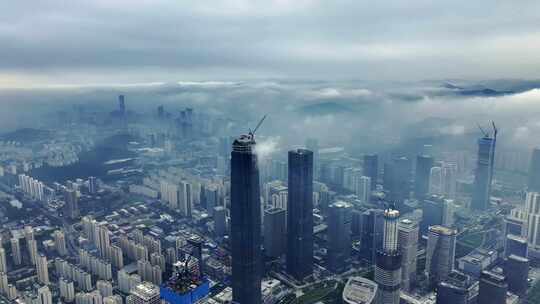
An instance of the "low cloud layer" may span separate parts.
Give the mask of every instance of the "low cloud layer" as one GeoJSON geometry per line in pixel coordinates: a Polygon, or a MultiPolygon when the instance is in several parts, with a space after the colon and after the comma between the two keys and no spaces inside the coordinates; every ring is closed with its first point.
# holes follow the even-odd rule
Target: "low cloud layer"
{"type": "MultiPolygon", "coordinates": [[[[506,78],[538,78],[540,69],[539,1],[525,0],[520,2],[481,0],[472,2],[460,0],[451,2],[391,0],[387,1],[347,0],[326,1],[318,0],[239,0],[211,1],[203,0],[85,1],[77,0],[65,2],[44,0],[40,1],[1,1],[0,11],[0,88],[76,84],[108,84],[205,80],[224,80],[273,78],[302,79],[377,79],[406,80],[456,78],[483,79],[506,78]]],[[[328,95],[336,92],[322,91],[328,95]]]]}

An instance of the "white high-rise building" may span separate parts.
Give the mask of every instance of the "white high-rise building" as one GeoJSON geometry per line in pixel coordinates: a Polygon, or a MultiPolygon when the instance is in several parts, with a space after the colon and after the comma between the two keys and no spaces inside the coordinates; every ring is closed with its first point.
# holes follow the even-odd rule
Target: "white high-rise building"
{"type": "Polygon", "coordinates": [[[67,250],[65,237],[64,232],[60,230],[56,230],[53,235],[54,237],[55,242],[55,246],[57,253],[61,256],[63,256],[67,254],[67,250]]]}
{"type": "Polygon", "coordinates": [[[53,303],[52,298],[52,294],[48,286],[43,286],[38,289],[38,295],[39,303],[42,304],[51,304],[53,303]]]}
{"type": "Polygon", "coordinates": [[[12,253],[13,261],[15,266],[21,265],[22,261],[22,257],[19,239],[14,237],[10,240],[12,253]]]}
{"type": "Polygon", "coordinates": [[[6,253],[4,248],[0,247],[0,272],[4,272],[7,273],[7,266],[6,253]]]}
{"type": "Polygon", "coordinates": [[[402,256],[401,266],[402,270],[401,274],[402,280],[402,290],[410,291],[416,282],[417,256],[418,247],[419,229],[418,223],[409,219],[403,219],[398,224],[398,249],[402,256]]]}
{"type": "Polygon", "coordinates": [[[370,201],[371,189],[371,178],[366,176],[361,176],[355,179],[355,192],[359,199],[363,202],[367,203],[370,201]]]}
{"type": "Polygon", "coordinates": [[[36,263],[37,277],[39,282],[43,284],[47,285],[51,282],[49,280],[48,267],[48,263],[47,258],[45,255],[41,254],[37,257],[36,263]]]}
{"type": "Polygon", "coordinates": [[[65,279],[66,278],[60,278],[59,283],[60,292],[60,296],[63,300],[65,302],[70,303],[74,301],[75,299],[75,292],[74,285],[73,281],[65,279]]]}

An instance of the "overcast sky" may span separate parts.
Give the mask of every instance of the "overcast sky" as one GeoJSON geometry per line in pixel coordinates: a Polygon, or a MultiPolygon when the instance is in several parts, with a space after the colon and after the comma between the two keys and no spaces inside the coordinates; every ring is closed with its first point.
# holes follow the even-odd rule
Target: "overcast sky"
{"type": "Polygon", "coordinates": [[[462,0],[444,1],[422,0],[367,1],[361,0],[193,0],[86,0],[54,1],[0,0],[0,87],[12,87],[67,84],[134,83],[169,81],[279,78],[405,80],[457,78],[470,79],[518,78],[540,78],[540,0],[462,0]]]}

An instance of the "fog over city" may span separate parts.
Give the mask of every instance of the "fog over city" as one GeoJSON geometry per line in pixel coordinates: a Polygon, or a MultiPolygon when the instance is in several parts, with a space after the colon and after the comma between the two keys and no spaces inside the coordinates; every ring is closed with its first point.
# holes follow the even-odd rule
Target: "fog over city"
{"type": "Polygon", "coordinates": [[[540,1],[314,0],[37,0],[0,1],[0,304],[161,304],[540,304],[540,30],[540,1]]]}

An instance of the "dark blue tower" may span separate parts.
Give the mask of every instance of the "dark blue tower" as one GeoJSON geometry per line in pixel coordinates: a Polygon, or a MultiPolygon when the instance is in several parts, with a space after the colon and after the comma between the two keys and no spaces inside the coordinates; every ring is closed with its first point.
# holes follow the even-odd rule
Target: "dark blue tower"
{"type": "Polygon", "coordinates": [[[233,141],[231,156],[231,239],[232,261],[232,278],[233,302],[241,304],[261,304],[261,280],[262,276],[261,249],[261,210],[259,180],[259,174],[253,134],[241,136],[233,141]]]}
{"type": "Polygon", "coordinates": [[[287,227],[288,231],[287,236],[287,245],[286,264],[288,272],[299,281],[312,274],[313,268],[313,152],[305,149],[289,150],[288,157],[288,200],[287,227]]]}

